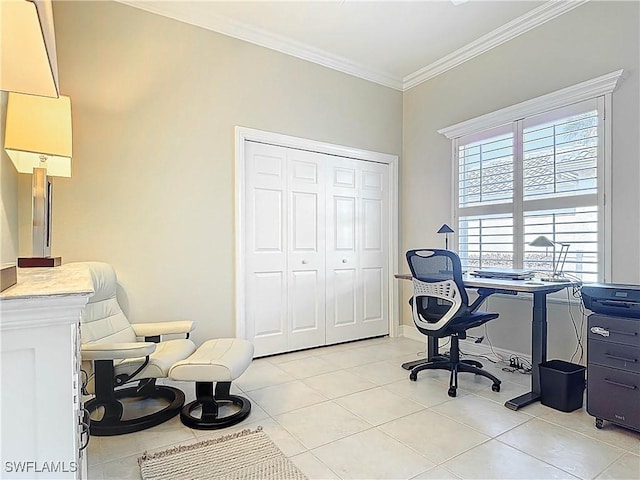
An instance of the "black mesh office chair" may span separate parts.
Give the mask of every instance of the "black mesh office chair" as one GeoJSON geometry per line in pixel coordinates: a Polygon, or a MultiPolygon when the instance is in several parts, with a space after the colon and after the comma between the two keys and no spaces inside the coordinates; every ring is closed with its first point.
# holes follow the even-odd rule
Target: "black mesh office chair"
{"type": "Polygon", "coordinates": [[[438,338],[451,337],[450,355],[437,355],[411,369],[410,379],[416,382],[418,372],[429,369],[445,369],[451,372],[448,394],[452,397],[456,396],[458,372],[470,372],[493,380],[492,390],[499,392],[501,382],[497,377],[482,369],[482,364],[474,360],[460,359],[459,339],[466,339],[466,330],[478,326],[498,317],[498,313],[479,312],[475,311],[492,291],[479,291],[479,298],[470,306],[462,278],[462,270],[460,260],[457,254],[448,250],[432,249],[408,250],[406,257],[413,277],[414,295],[410,301],[414,323],[419,331],[425,335],[438,338]]]}

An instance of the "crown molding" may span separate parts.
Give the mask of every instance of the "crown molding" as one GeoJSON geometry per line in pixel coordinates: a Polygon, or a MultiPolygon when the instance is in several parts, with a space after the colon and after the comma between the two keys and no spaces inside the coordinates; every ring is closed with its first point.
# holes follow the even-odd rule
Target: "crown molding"
{"type": "Polygon", "coordinates": [[[345,58],[284,36],[218,15],[208,12],[185,12],[172,2],[148,2],[137,0],[115,0],[120,3],[156,14],[167,17],[264,47],[314,63],[397,90],[401,91],[403,87],[402,78],[391,74],[373,69],[345,58]]]}
{"type": "Polygon", "coordinates": [[[440,134],[444,135],[449,139],[453,139],[479,132],[486,129],[512,122],[518,119],[534,115],[575,103],[611,93],[615,90],[625,70],[621,69],[616,71],[561,89],[527,101],[523,102],[438,130],[440,134]]]}
{"type": "Polygon", "coordinates": [[[586,3],[589,0],[551,0],[546,3],[507,23],[455,51],[403,78],[403,92],[415,86],[439,75],[514,38],[586,3]]]}
{"type": "Polygon", "coordinates": [[[198,12],[187,11],[179,6],[178,2],[149,2],[142,0],[114,0],[119,3],[173,19],[277,51],[400,91],[405,91],[453,68],[585,3],[590,0],[551,0],[438,60],[402,78],[386,72],[376,70],[348,59],[277,34],[203,10],[198,12]]]}

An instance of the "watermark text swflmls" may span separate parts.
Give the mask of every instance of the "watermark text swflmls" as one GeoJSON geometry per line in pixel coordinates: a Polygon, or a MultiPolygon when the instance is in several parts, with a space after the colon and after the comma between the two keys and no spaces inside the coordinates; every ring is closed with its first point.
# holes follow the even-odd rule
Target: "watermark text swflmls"
{"type": "Polygon", "coordinates": [[[8,473],[72,473],[78,471],[78,463],[74,461],[69,462],[63,461],[43,461],[20,460],[16,461],[4,461],[4,471],[8,473]]]}

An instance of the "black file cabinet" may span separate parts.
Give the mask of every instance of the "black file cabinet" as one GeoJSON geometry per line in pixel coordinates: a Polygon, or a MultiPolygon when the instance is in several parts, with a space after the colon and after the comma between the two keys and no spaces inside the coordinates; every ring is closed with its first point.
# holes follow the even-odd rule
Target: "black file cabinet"
{"type": "Polygon", "coordinates": [[[596,418],[595,422],[596,428],[602,428],[604,420],[629,428],[640,431],[640,319],[596,314],[588,316],[587,412],[596,418]]]}

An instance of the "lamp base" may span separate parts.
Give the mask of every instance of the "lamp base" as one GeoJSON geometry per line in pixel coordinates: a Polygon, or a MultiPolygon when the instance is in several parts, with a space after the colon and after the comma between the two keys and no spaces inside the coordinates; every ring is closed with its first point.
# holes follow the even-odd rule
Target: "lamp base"
{"type": "Polygon", "coordinates": [[[19,257],[16,265],[20,268],[45,267],[54,267],[59,266],[63,263],[61,257],[19,257]]]}

